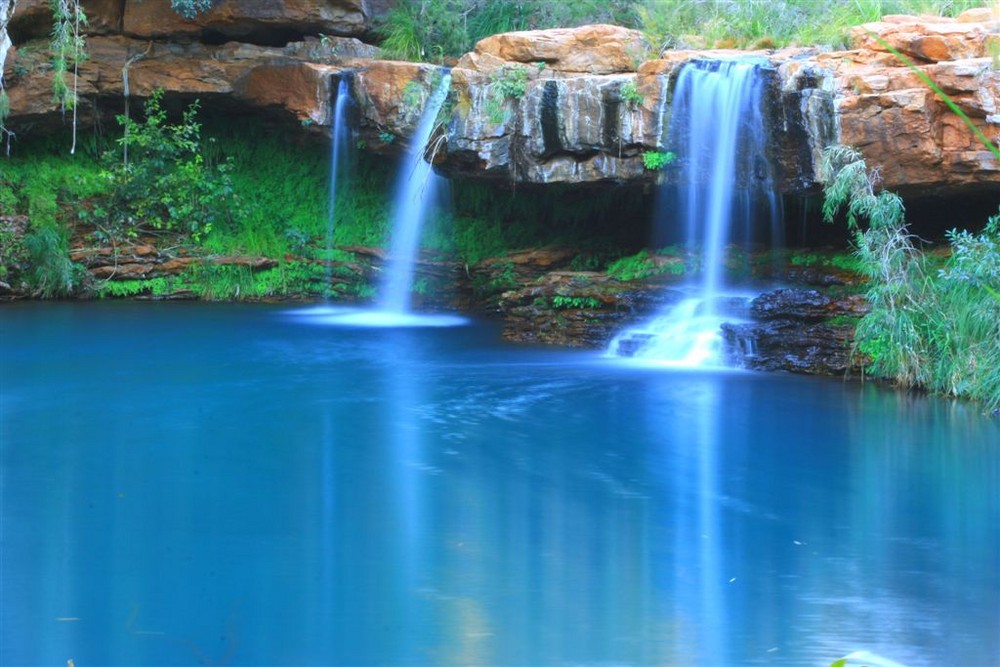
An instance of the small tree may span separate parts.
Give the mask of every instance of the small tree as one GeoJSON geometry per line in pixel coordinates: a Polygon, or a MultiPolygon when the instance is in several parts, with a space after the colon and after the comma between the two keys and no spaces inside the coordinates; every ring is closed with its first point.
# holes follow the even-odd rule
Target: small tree
{"type": "Polygon", "coordinates": [[[202,154],[201,127],[197,120],[199,105],[197,100],[185,109],[180,124],[169,124],[161,103],[163,91],[159,89],[152,93],[145,105],[145,119],[141,122],[121,115],[116,118],[126,131],[118,143],[129,151],[129,161],[121,161],[117,152],[109,151],[105,156],[106,167],[105,176],[110,182],[112,195],[94,211],[95,222],[112,238],[135,236],[140,228],[186,233],[196,240],[209,233],[214,225],[228,216],[233,205],[233,194],[228,162],[212,166],[207,164],[202,154]]]}

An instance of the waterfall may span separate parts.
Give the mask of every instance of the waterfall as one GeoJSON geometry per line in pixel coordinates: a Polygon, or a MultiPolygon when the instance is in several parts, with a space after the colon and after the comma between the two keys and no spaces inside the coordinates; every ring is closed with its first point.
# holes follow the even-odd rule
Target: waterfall
{"type": "MultiPolygon", "coordinates": [[[[448,182],[433,173],[430,163],[424,158],[437,116],[449,90],[450,75],[445,73],[430,95],[400,170],[392,213],[393,226],[391,247],[386,264],[380,299],[375,309],[363,309],[328,305],[318,308],[297,309],[288,313],[304,321],[320,325],[387,328],[410,327],[443,327],[460,326],[468,323],[465,318],[447,314],[419,314],[410,312],[410,294],[419,247],[422,223],[437,202],[435,191],[443,189],[448,182]]],[[[332,251],[335,231],[337,198],[343,195],[347,152],[350,147],[347,117],[351,103],[348,77],[344,76],[339,83],[333,111],[330,195],[327,232],[328,248],[332,251]]]]}
{"type": "MultiPolygon", "coordinates": [[[[347,116],[351,101],[349,77],[347,73],[342,73],[337,87],[333,104],[333,114],[331,126],[331,158],[328,211],[326,235],[327,254],[331,254],[335,246],[336,206],[338,195],[344,195],[346,176],[345,169],[350,136],[347,116]]],[[[327,266],[326,285],[331,285],[333,261],[328,261],[327,266]]]]}
{"type": "Polygon", "coordinates": [[[446,73],[433,91],[426,104],[418,125],[411,139],[408,152],[403,161],[395,196],[392,220],[392,239],[380,296],[379,310],[390,313],[405,314],[410,311],[410,294],[420,242],[420,234],[424,221],[435,200],[435,191],[441,179],[433,173],[432,166],[425,158],[428,143],[435,126],[438,113],[446,98],[450,84],[450,73],[446,73]]]}
{"type": "Polygon", "coordinates": [[[700,252],[702,270],[698,282],[685,286],[683,299],[652,321],[623,333],[611,341],[610,355],[642,358],[682,367],[707,367],[723,365],[720,326],[734,299],[725,282],[726,247],[738,237],[748,241],[761,233],[757,228],[762,212],[766,209],[771,235],[776,237],[775,224],[780,218],[780,207],[765,152],[766,138],[763,108],[763,66],[754,60],[694,61],[682,67],[675,88],[666,146],[677,154],[680,172],[678,185],[663,185],[657,215],[660,239],[680,232],[690,253],[700,252]]]}

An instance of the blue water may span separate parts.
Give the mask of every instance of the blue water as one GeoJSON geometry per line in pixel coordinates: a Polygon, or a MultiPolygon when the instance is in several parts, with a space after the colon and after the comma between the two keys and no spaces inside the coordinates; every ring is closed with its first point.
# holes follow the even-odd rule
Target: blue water
{"type": "Polygon", "coordinates": [[[293,316],[281,307],[192,304],[7,304],[0,309],[2,520],[0,665],[18,665],[311,665],[825,665],[854,650],[865,650],[911,665],[1000,665],[1000,424],[974,408],[836,380],[743,373],[696,373],[623,366],[595,355],[503,346],[490,326],[396,329],[337,328],[293,316]]]}

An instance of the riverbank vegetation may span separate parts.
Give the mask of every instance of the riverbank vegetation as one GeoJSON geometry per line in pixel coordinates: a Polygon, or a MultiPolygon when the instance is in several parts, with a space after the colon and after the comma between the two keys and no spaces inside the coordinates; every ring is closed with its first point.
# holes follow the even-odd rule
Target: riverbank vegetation
{"type": "Polygon", "coordinates": [[[903,202],[896,194],[879,190],[877,174],[868,169],[860,153],[850,148],[838,147],[826,151],[825,163],[828,179],[824,212],[829,221],[841,213],[853,232],[860,271],[869,279],[867,295],[872,310],[859,321],[856,331],[856,351],[869,359],[868,372],[875,377],[889,379],[904,387],[921,387],[939,394],[970,398],[983,402],[990,410],[1000,408],[1000,211],[990,219],[979,234],[953,228],[948,234],[949,251],[943,254],[926,250],[906,226],[903,202]]]}
{"type": "MultiPolygon", "coordinates": [[[[358,260],[347,248],[385,248],[390,231],[391,191],[396,175],[393,161],[352,150],[337,189],[334,217],[330,220],[329,146],[322,138],[272,126],[252,117],[203,116],[196,101],[171,121],[155,92],[135,119],[119,116],[116,134],[82,133],[76,155],[66,153],[68,137],[59,135],[20,141],[0,174],[0,216],[24,216],[28,223],[22,234],[0,230],[0,282],[28,285],[28,291],[40,297],[166,295],[183,292],[207,299],[241,299],[330,294],[329,275],[358,260]],[[263,270],[231,265],[193,264],[178,275],[94,280],[80,264],[70,261],[70,252],[151,244],[170,257],[261,257],[277,259],[277,267],[263,270]]],[[[467,266],[516,249],[553,245],[579,248],[581,267],[598,268],[644,244],[644,225],[621,226],[616,215],[645,221],[647,203],[630,189],[605,191],[583,199],[573,187],[500,188],[476,182],[451,182],[438,210],[427,222],[422,245],[432,255],[467,266]]],[[[370,296],[373,287],[356,275],[344,285],[356,284],[346,296],[370,296]]]]}
{"type": "MultiPolygon", "coordinates": [[[[438,62],[445,62],[471,50],[479,39],[502,32],[577,26],[593,23],[610,23],[644,31],[653,51],[679,47],[700,48],[771,48],[794,45],[846,46],[849,28],[892,14],[924,14],[954,16],[970,8],[988,6],[988,0],[825,0],[697,0],[689,2],[667,2],[663,0],[576,0],[572,2],[553,2],[549,0],[516,0],[502,3],[491,0],[417,0],[398,4],[385,16],[379,27],[384,55],[394,58],[438,62]]],[[[635,54],[638,61],[655,54],[635,54]]]]}

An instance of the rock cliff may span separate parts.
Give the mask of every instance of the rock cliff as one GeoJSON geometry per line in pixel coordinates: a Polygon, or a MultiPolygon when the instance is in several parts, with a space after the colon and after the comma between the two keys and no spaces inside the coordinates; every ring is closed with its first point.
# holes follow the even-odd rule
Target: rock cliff
{"type": "MultiPolygon", "coordinates": [[[[673,85],[681,64],[696,58],[756,57],[766,66],[771,158],[781,191],[814,192],[819,181],[819,152],[834,141],[857,146],[880,172],[886,187],[907,192],[958,192],[1000,184],[1000,165],[921,79],[887,50],[879,38],[911,58],[921,70],[937,82],[993,141],[1000,137],[1000,74],[989,54],[989,41],[999,39],[1000,23],[986,10],[972,10],[953,20],[894,16],[855,29],[853,50],[838,52],[792,49],[748,54],[728,51],[668,51],[651,61],[641,33],[614,26],[513,33],[486,38],[459,60],[452,71],[451,114],[442,130],[446,140],[435,158],[439,171],[455,176],[532,183],[609,182],[647,184],[672,178],[671,173],[645,170],[642,153],[663,150],[673,85]]],[[[378,50],[368,42],[384,0],[225,0],[192,21],[171,11],[168,0],[84,0],[90,23],[87,45],[89,59],[80,68],[81,111],[85,120],[96,110],[118,111],[125,93],[140,99],[159,86],[171,97],[201,97],[205,106],[274,112],[313,131],[329,127],[331,82],[350,71],[360,114],[359,134],[371,151],[397,152],[412,130],[436,67],[376,59],[378,50]]],[[[17,133],[64,122],[50,95],[51,71],[45,41],[49,19],[47,0],[21,0],[8,28],[15,44],[6,60],[4,75],[12,112],[6,124],[17,133]]]]}

